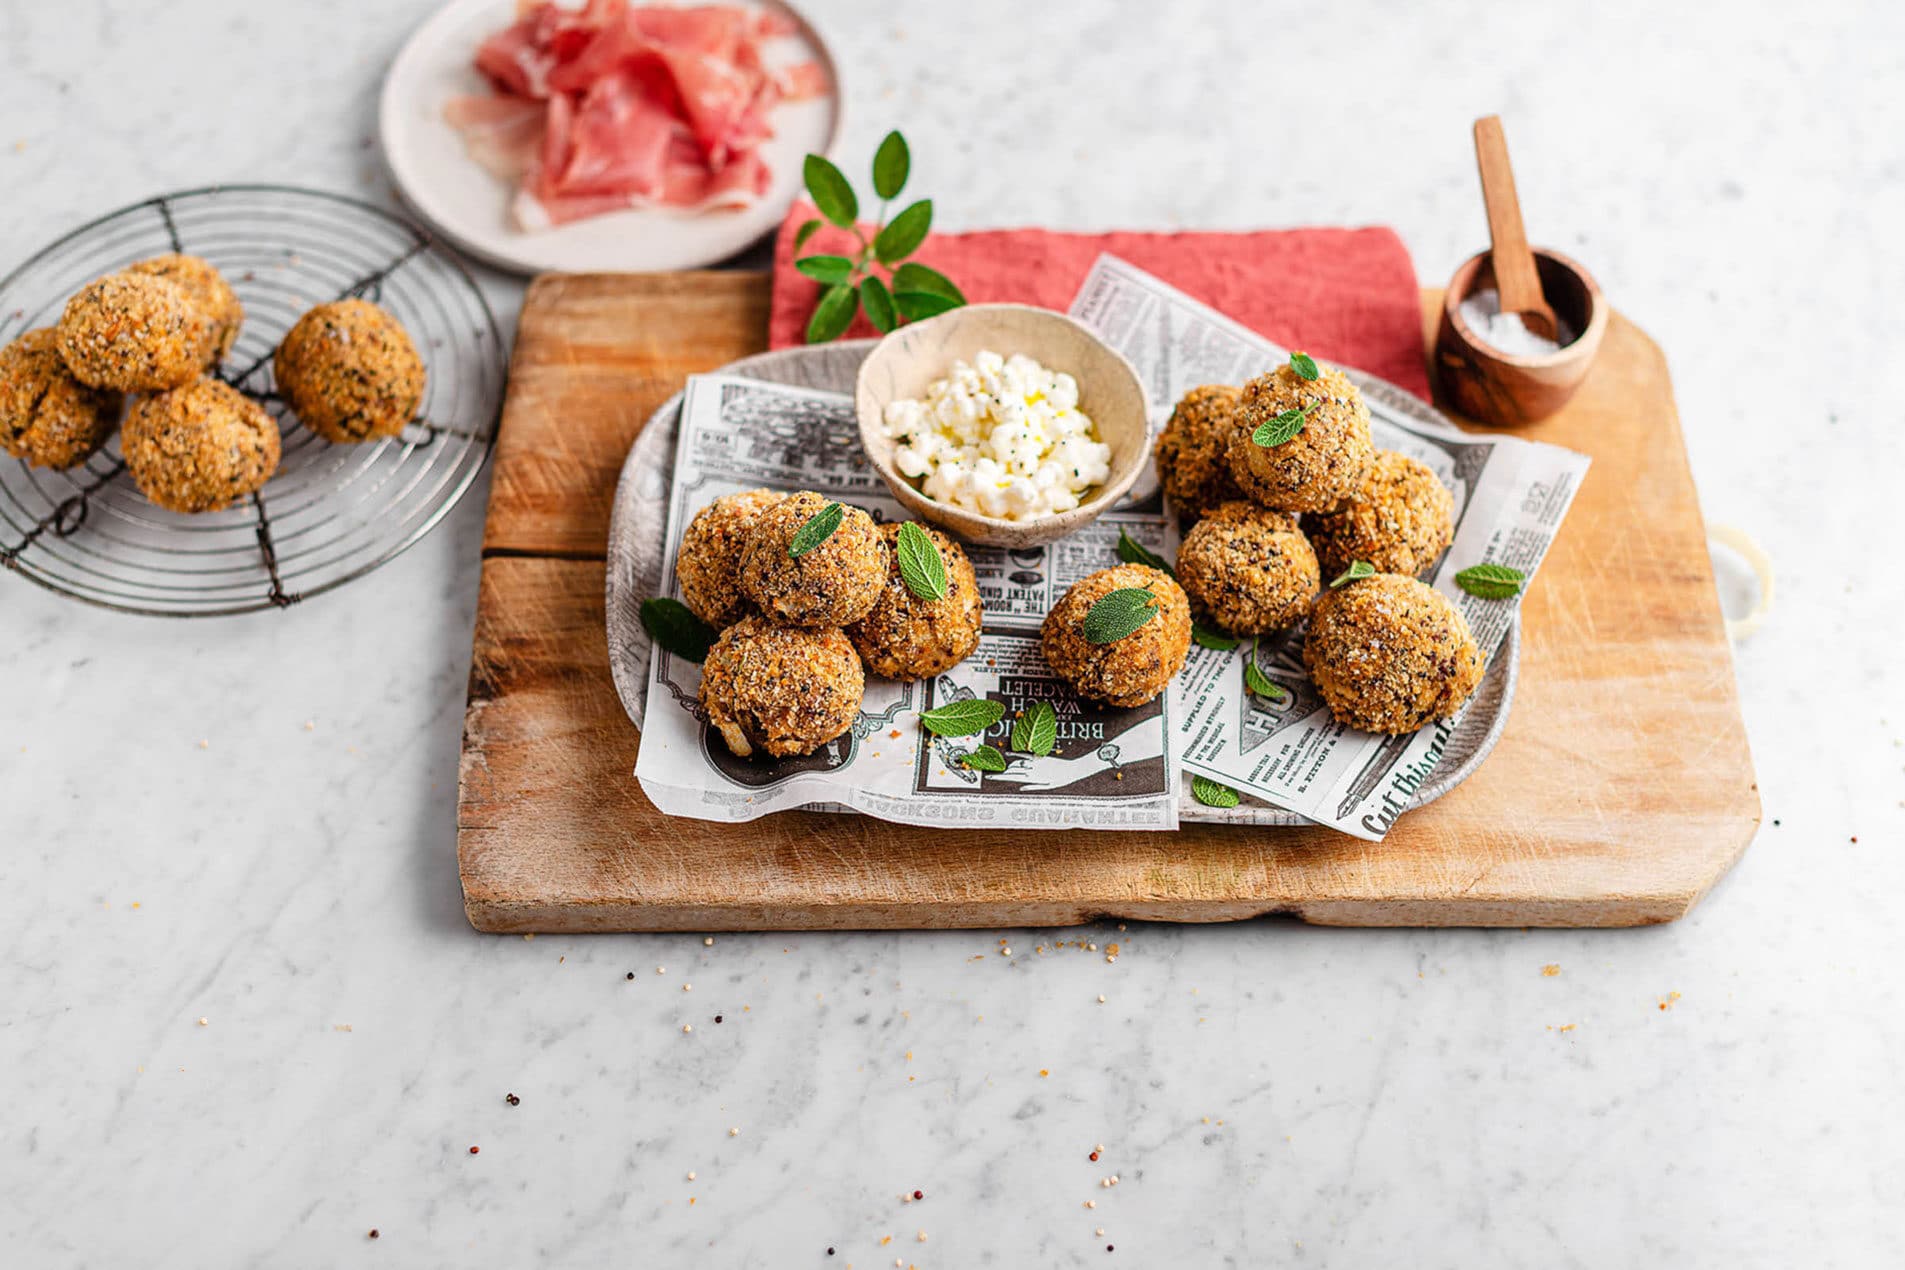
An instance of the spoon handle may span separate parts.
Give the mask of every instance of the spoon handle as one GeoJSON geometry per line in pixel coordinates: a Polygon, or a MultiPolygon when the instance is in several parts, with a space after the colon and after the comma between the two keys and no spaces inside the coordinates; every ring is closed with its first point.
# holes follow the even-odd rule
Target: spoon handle
{"type": "Polygon", "coordinates": [[[1493,270],[1503,313],[1522,313],[1531,330],[1542,320],[1548,329],[1543,333],[1553,338],[1553,315],[1544,297],[1524,227],[1500,117],[1492,114],[1475,121],[1474,139],[1491,240],[1493,270]]]}

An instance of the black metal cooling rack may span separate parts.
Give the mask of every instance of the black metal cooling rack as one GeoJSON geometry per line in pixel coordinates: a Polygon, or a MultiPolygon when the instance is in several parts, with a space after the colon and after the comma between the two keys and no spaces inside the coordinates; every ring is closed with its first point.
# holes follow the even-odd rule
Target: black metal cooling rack
{"type": "Polygon", "coordinates": [[[204,257],[221,270],[244,304],[247,316],[239,339],[216,373],[263,403],[283,429],[282,462],[263,490],[223,511],[187,516],[148,503],[127,475],[116,437],[84,465],[57,473],[0,456],[0,565],[53,591],[117,611],[194,618],[288,607],[361,576],[406,550],[437,525],[472,485],[493,448],[503,390],[505,350],[495,319],[467,269],[407,220],[371,205],[320,191],[269,185],[226,185],[162,195],[106,215],[53,242],[0,281],[0,344],[57,321],[67,297],[92,280],[144,258],[177,250],[204,257]],[[367,298],[391,311],[407,328],[427,367],[427,390],[417,418],[399,436],[375,443],[334,446],[301,426],[275,397],[270,357],[285,332],[312,305],[345,297],[367,298]]]}

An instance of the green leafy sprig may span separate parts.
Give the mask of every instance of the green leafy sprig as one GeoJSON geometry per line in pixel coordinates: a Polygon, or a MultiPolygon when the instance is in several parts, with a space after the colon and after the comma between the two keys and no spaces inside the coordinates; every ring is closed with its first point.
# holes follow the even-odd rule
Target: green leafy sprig
{"type": "Polygon", "coordinates": [[[1369,561],[1356,560],[1342,573],[1332,580],[1328,585],[1331,590],[1338,589],[1354,581],[1373,576],[1377,571],[1369,561]]]}
{"type": "Polygon", "coordinates": [[[664,650],[697,663],[702,663],[719,634],[679,601],[666,597],[645,599],[640,608],[640,621],[653,641],[664,650]]]}
{"type": "Polygon", "coordinates": [[[788,557],[797,559],[818,547],[834,534],[841,525],[844,515],[844,506],[837,502],[829,502],[799,527],[788,545],[788,557]]]}
{"type": "Polygon", "coordinates": [[[888,219],[887,208],[903,189],[910,173],[910,150],[898,130],[887,133],[877,150],[872,163],[873,188],[880,201],[879,221],[870,237],[858,226],[859,202],[850,182],[833,163],[820,155],[807,155],[803,172],[806,188],[821,216],[804,222],[795,233],[796,252],[827,222],[855,234],[859,249],[852,255],[815,254],[797,259],[794,267],[823,286],[806,334],[807,343],[827,342],[844,334],[857,311],[864,311],[870,323],[883,334],[893,331],[902,321],[931,317],[967,303],[963,294],[952,281],[936,271],[907,259],[917,251],[930,233],[933,209],[931,199],[916,200],[888,219]],[[883,280],[875,266],[889,271],[883,280]]]}
{"type": "Polygon", "coordinates": [[[1020,716],[1013,729],[1011,743],[1012,749],[1039,757],[1050,756],[1056,744],[1057,720],[1055,708],[1048,701],[1039,701],[1020,716]]]}
{"type": "Polygon", "coordinates": [[[1192,774],[1192,791],[1198,802],[1214,808],[1225,809],[1239,806],[1240,796],[1236,790],[1199,774],[1192,774]]]}
{"type": "Polygon", "coordinates": [[[921,723],[935,735],[946,737],[958,737],[983,733],[998,722],[1003,716],[1005,708],[1001,702],[980,698],[968,698],[920,713],[921,723]]]}
{"type": "Polygon", "coordinates": [[[1147,588],[1117,588],[1096,601],[1087,612],[1082,623],[1082,633],[1087,642],[1096,645],[1108,644],[1127,637],[1151,621],[1158,611],[1159,598],[1147,588]]]}
{"type": "Polygon", "coordinates": [[[1455,581],[1462,590],[1479,598],[1495,600],[1512,598],[1522,591],[1526,582],[1526,576],[1520,569],[1493,563],[1483,563],[1465,568],[1455,575],[1455,581]]]}

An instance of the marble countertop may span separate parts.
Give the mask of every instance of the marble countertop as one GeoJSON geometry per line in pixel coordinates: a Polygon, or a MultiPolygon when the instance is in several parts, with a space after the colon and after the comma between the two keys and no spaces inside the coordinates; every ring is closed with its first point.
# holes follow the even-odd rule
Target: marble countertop
{"type": "MultiPolygon", "coordinates": [[[[1614,302],[1667,348],[1705,510],[1763,541],[1780,569],[1777,611],[1734,658],[1767,816],[1757,843],[1686,921],[1617,932],[1317,930],[1273,919],[1229,926],[817,935],[489,938],[464,923],[453,855],[457,754],[478,572],[481,496],[395,565],[293,612],[183,624],[104,614],[0,576],[0,1063],[10,1107],[0,1131],[0,1242],[12,1266],[653,1266],[1896,1265],[1905,1260],[1900,894],[1905,893],[1905,593],[1888,558],[1905,460],[1898,226],[1905,221],[1905,9],[1866,3],[1732,6],[1723,22],[1687,6],[1372,5],[932,5],[814,0],[850,76],[848,156],[903,123],[945,226],[1214,227],[1385,222],[1399,229],[1431,285],[1482,244],[1468,123],[1491,110],[1505,115],[1533,235],[1589,263],[1614,302]]],[[[0,9],[0,266],[99,212],[155,192],[226,179],[281,179],[391,200],[371,131],[380,72],[428,4],[73,3],[0,9]]],[[[1751,584],[1723,558],[1724,601],[1743,609],[1751,584]]],[[[514,312],[519,281],[483,275],[499,311],[514,312]]]]}

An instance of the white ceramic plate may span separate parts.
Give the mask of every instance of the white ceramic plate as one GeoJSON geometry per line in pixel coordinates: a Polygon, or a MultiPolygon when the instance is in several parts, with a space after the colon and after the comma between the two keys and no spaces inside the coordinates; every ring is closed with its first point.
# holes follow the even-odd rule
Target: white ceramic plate
{"type": "Polygon", "coordinates": [[[797,35],[774,45],[790,61],[812,59],[820,63],[831,90],[820,98],[778,106],[770,117],[776,134],[762,149],[773,178],[765,197],[747,208],[693,213],[664,209],[622,211],[532,233],[517,229],[509,213],[514,189],[469,158],[460,135],[443,119],[444,104],[457,95],[490,91],[471,63],[479,43],[514,20],[516,0],[452,0],[418,28],[399,53],[385,79],[378,123],[385,157],[404,201],[440,234],[471,255],[514,272],[661,271],[703,267],[731,257],[777,227],[800,190],[802,160],[807,153],[830,153],[840,130],[842,100],[836,62],[808,19],[780,0],[746,0],[747,7],[787,14],[799,28],[797,35]]]}

